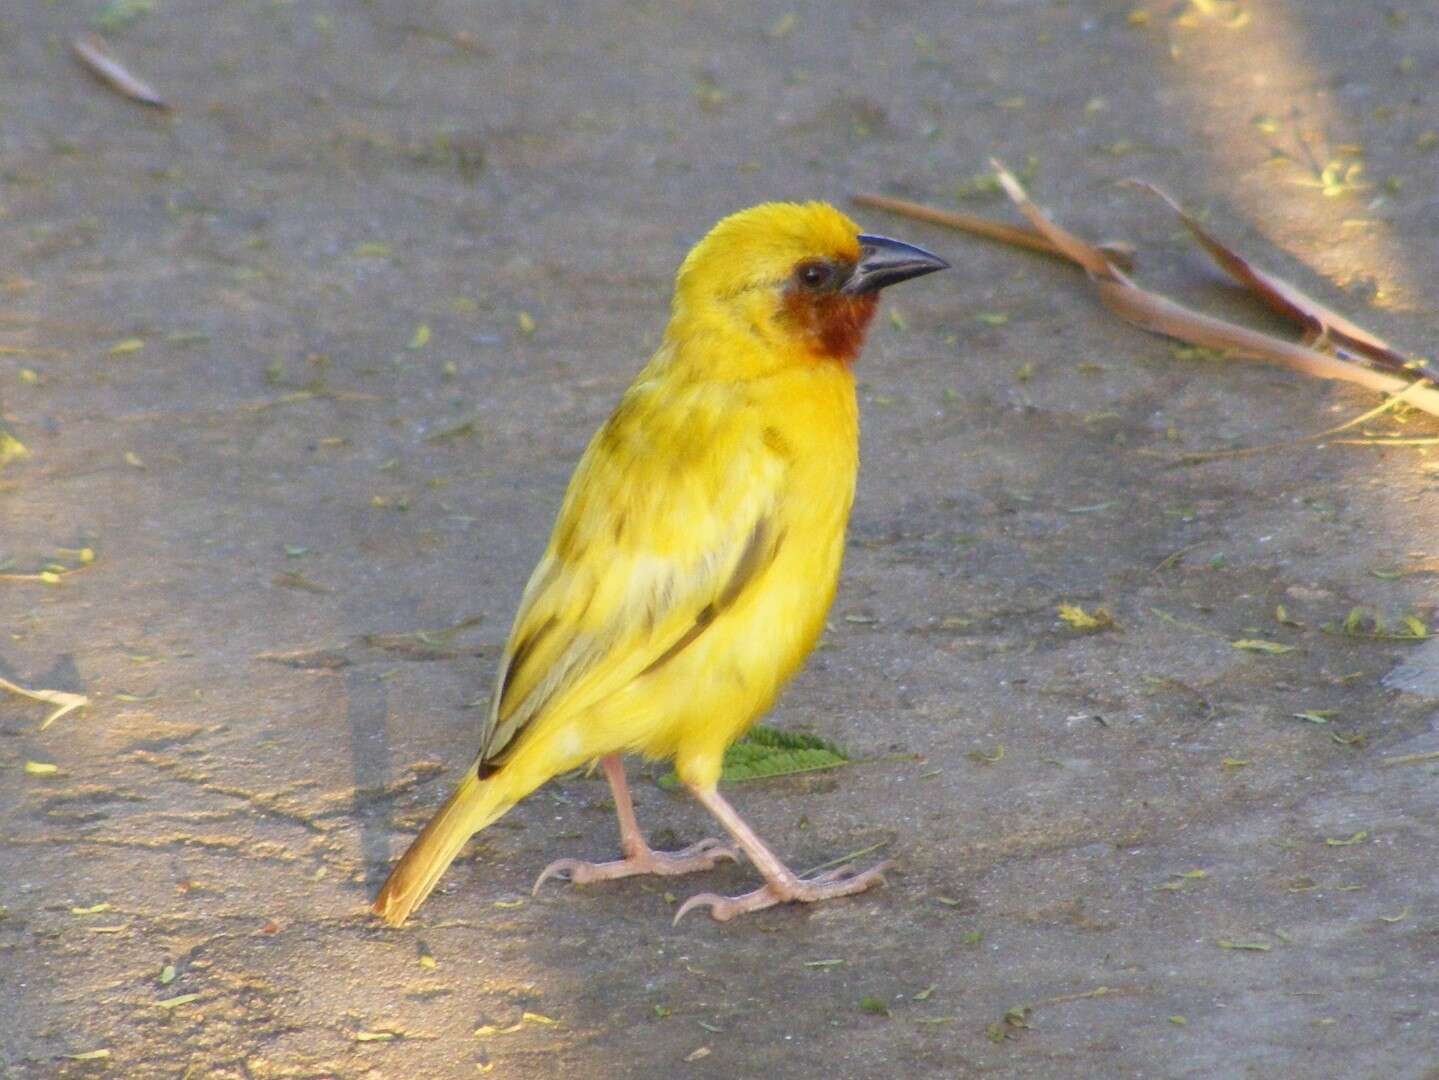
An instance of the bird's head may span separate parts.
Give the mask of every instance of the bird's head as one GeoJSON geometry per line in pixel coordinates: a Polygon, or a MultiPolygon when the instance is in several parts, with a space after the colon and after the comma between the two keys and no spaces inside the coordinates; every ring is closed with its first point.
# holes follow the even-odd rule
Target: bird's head
{"type": "Polygon", "coordinates": [[[827,360],[848,364],[856,359],[883,287],[949,267],[946,261],[918,247],[887,238],[863,234],[848,217],[827,203],[766,203],[723,218],[690,252],[679,271],[674,302],[676,329],[689,334],[701,329],[726,335],[732,341],[749,340],[771,354],[808,361],[827,360]]]}

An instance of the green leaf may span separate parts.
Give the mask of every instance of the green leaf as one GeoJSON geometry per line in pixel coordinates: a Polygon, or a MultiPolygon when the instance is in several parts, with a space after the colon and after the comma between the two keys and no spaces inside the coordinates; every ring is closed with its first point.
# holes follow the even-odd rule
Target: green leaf
{"type": "MultiPolygon", "coordinates": [[[[733,783],[784,776],[839,767],[850,762],[850,756],[839,747],[816,736],[805,733],[791,732],[765,726],[757,726],[725,752],[720,782],[733,783]]],[[[672,771],[658,779],[659,786],[673,790],[680,784],[677,774],[672,771]]]]}

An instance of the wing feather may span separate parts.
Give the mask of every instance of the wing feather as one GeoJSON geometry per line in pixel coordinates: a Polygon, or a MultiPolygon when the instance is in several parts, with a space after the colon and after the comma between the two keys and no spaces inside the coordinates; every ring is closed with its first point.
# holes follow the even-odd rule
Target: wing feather
{"type": "Polygon", "coordinates": [[[548,547],[524,594],[502,661],[482,746],[481,761],[495,761],[536,718],[557,711],[579,711],[670,662],[692,644],[764,574],[785,538],[774,517],[788,474],[788,458],[772,451],[736,388],[696,387],[689,395],[660,402],[656,386],[642,382],[633,387],[609,421],[593,439],[573,476],[548,547]]]}

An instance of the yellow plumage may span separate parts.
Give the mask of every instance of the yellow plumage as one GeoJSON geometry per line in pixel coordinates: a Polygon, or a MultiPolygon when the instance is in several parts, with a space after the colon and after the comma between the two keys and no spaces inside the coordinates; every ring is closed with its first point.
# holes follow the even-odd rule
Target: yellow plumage
{"type": "Polygon", "coordinates": [[[829,205],[762,205],[722,221],[685,259],[677,280],[672,316],[663,343],[592,440],[569,483],[550,542],[527,585],[505,650],[478,761],[392,874],[374,908],[395,925],[422,901],[467,839],[556,774],[623,752],[673,759],[680,778],[695,791],[715,788],[725,749],[765,711],[814,645],[835,592],[857,469],[857,408],[849,355],[833,355],[835,345],[856,351],[875,298],[795,285],[796,267],[815,262],[845,270],[862,258],[858,228],[829,205]]]}

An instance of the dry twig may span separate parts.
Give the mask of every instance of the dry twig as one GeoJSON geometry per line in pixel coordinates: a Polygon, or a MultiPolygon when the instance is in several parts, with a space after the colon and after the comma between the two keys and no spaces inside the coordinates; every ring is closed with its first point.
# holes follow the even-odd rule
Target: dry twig
{"type": "Polygon", "coordinates": [[[856,201],[929,222],[952,226],[975,234],[1065,258],[1085,270],[1105,306],[1130,323],[1157,334],[1231,355],[1245,356],[1319,378],[1349,382],[1389,395],[1402,394],[1406,403],[1439,417],[1439,391],[1427,378],[1419,382],[1352,362],[1360,358],[1395,371],[1431,376],[1430,366],[1403,356],[1386,343],[1276,277],[1258,269],[1210,235],[1156,187],[1143,185],[1168,201],[1195,236],[1221,266],[1269,306],[1302,325],[1310,342],[1331,342],[1340,352],[1340,357],[1198,312],[1137,285],[1125,272],[1125,266],[1108,250],[1088,243],[1050,219],[1031,200],[1016,177],[997,160],[991,160],[1001,185],[1033,229],[1016,229],[970,215],[934,210],[901,200],[869,195],[858,196],[856,201]]]}

